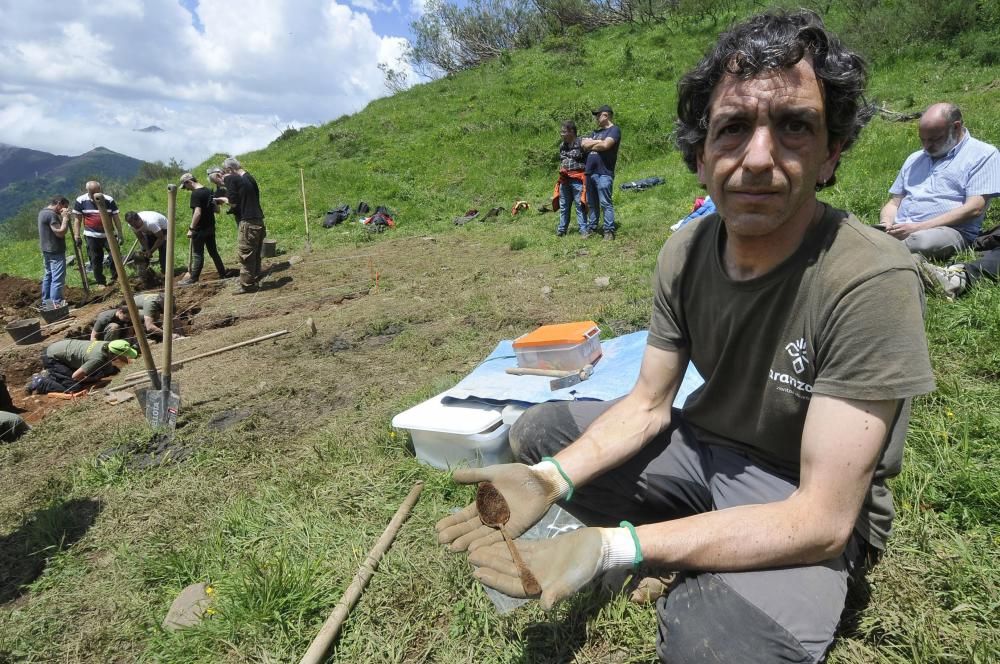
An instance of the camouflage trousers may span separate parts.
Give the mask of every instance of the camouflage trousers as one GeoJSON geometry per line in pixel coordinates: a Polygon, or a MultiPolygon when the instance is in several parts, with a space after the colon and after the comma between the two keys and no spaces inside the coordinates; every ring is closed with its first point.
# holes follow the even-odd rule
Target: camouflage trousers
{"type": "Polygon", "coordinates": [[[260,275],[262,245],[267,232],[263,222],[254,220],[248,221],[244,220],[239,222],[238,245],[238,257],[240,264],[240,284],[247,286],[255,284],[260,275]]]}

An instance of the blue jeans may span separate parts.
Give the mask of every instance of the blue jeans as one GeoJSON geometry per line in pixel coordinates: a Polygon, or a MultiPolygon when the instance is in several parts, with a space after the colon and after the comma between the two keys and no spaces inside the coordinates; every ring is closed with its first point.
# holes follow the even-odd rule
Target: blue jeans
{"type": "Polygon", "coordinates": [[[578,180],[572,179],[560,183],[559,209],[560,215],[560,220],[556,231],[560,233],[565,233],[568,227],[570,214],[570,210],[575,202],[576,208],[576,213],[579,230],[581,234],[587,233],[588,225],[583,213],[583,208],[580,200],[583,187],[583,183],[578,180]]]}
{"type": "Polygon", "coordinates": [[[43,305],[62,301],[64,292],[66,272],[66,261],[65,254],[54,252],[42,252],[44,272],[41,284],[43,305]]]}
{"type": "Polygon", "coordinates": [[[604,233],[615,232],[615,217],[612,203],[613,183],[613,176],[597,174],[589,175],[590,183],[588,187],[589,197],[590,231],[596,231],[599,226],[599,207],[604,219],[604,233]]]}

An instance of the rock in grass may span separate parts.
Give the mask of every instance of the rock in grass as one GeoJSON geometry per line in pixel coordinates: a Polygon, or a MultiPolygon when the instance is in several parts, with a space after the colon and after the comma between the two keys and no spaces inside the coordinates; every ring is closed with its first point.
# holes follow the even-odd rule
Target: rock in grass
{"type": "Polygon", "coordinates": [[[171,605],[167,615],[162,624],[163,628],[169,631],[174,631],[199,624],[210,604],[210,597],[205,583],[196,583],[185,587],[171,605]]]}
{"type": "Polygon", "coordinates": [[[602,276],[594,279],[595,285],[599,288],[607,288],[610,284],[610,278],[606,276],[602,276]]]}

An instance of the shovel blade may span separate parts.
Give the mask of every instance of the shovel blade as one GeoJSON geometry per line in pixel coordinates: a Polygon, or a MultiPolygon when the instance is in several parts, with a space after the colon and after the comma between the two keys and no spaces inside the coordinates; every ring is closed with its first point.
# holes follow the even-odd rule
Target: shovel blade
{"type": "Polygon", "coordinates": [[[180,391],[178,382],[173,382],[170,387],[170,391],[165,400],[163,390],[146,389],[144,394],[146,418],[152,428],[156,429],[163,428],[174,429],[180,404],[180,391]]]}

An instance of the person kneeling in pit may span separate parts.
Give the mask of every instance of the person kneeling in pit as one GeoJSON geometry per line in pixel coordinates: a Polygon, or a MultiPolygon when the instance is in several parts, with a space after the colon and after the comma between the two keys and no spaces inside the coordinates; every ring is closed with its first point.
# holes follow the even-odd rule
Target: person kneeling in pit
{"type": "Polygon", "coordinates": [[[130,322],[128,308],[125,306],[121,306],[116,309],[112,309],[101,312],[96,318],[91,331],[90,340],[95,341],[99,339],[105,341],[111,341],[126,338],[126,328],[130,328],[130,322]]]}
{"type": "MultiPolygon", "coordinates": [[[[505,532],[518,538],[557,502],[589,526],[547,539],[516,542],[527,568],[540,585],[541,606],[546,609],[571,596],[608,571],[632,569],[639,575],[681,572],[669,592],[657,598],[657,654],[665,662],[820,662],[832,644],[851,580],[860,578],[889,538],[894,512],[887,480],[900,472],[911,397],[935,389],[922,318],[921,282],[904,244],[817,200],[816,191],[834,183],[837,166],[868,118],[863,96],[867,75],[863,58],[844,47],[812,11],[764,13],[733,27],[679,84],[676,141],[684,159],[716,203],[717,211],[671,235],[656,263],[648,341],[635,387],[617,402],[574,401],[542,403],[527,410],[511,428],[510,443],[518,463],[454,471],[457,483],[492,482],[510,507],[505,532]],[[672,407],[689,362],[707,379],[676,412],[672,407]]],[[[437,523],[438,539],[455,551],[468,550],[476,579],[511,596],[529,596],[499,531],[483,522],[475,503],[437,523]]]]}
{"type": "Polygon", "coordinates": [[[116,373],[132,359],[138,358],[138,351],[127,341],[121,339],[109,342],[67,339],[53,343],[44,350],[41,357],[44,372],[33,376],[26,389],[27,393],[44,394],[51,392],[73,393],[82,390],[89,384],[116,373]]]}

